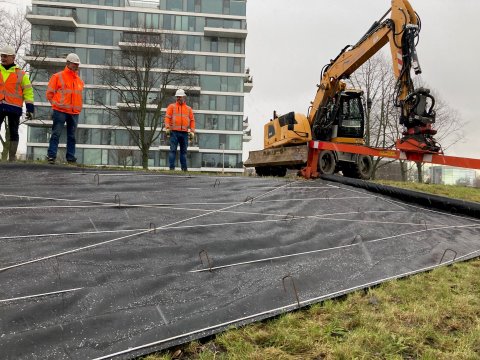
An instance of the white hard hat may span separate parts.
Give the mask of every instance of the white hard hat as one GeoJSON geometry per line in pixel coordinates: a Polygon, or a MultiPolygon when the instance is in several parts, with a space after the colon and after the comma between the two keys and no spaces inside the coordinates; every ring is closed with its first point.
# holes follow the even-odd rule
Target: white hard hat
{"type": "Polygon", "coordinates": [[[80,59],[77,54],[73,53],[67,54],[66,61],[77,64],[80,64],[80,59]]]}
{"type": "Polygon", "coordinates": [[[176,97],[185,97],[186,95],[185,91],[182,89],[178,89],[175,94],[176,97]]]}
{"type": "Polygon", "coordinates": [[[3,55],[15,55],[15,50],[12,46],[8,45],[6,45],[0,49],[0,54],[3,55]]]}

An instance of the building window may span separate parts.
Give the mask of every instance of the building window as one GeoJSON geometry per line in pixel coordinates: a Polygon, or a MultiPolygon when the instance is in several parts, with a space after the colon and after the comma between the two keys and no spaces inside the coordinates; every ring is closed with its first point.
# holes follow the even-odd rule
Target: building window
{"type": "Polygon", "coordinates": [[[196,19],[198,18],[194,17],[191,16],[186,18],[188,18],[188,31],[195,31],[196,29],[196,19]]]}
{"type": "Polygon", "coordinates": [[[105,129],[102,130],[101,139],[101,144],[104,145],[114,145],[114,141],[113,130],[105,129]]]}
{"type": "Polygon", "coordinates": [[[234,45],[235,49],[234,52],[238,54],[242,53],[242,41],[237,39],[235,40],[234,41],[234,45]]]}
{"type": "Polygon", "coordinates": [[[143,28],[145,25],[145,13],[143,13],[139,12],[138,14],[137,12],[137,19],[135,24],[134,22],[134,27],[143,28]]]}
{"type": "Polygon", "coordinates": [[[46,158],[47,154],[47,148],[45,147],[30,147],[28,150],[28,158],[32,160],[43,160],[46,158]]]}
{"type": "Polygon", "coordinates": [[[236,92],[242,92],[242,87],[243,79],[238,77],[218,76],[212,76],[202,75],[200,78],[200,85],[203,90],[210,91],[236,92]]]}
{"type": "Polygon", "coordinates": [[[115,132],[116,138],[116,144],[122,146],[126,146],[130,145],[131,141],[130,140],[130,135],[128,131],[126,130],[119,130],[115,132]]]}
{"type": "Polygon", "coordinates": [[[64,28],[57,28],[51,27],[49,33],[49,40],[47,41],[56,42],[75,43],[75,32],[73,31],[68,31],[64,28]]]}
{"type": "Polygon", "coordinates": [[[123,26],[123,12],[119,11],[114,11],[114,16],[113,25],[117,27],[123,26]]]}
{"type": "Polygon", "coordinates": [[[113,25],[113,11],[109,10],[88,9],[88,24],[99,25],[113,25]]]}
{"type": "Polygon", "coordinates": [[[183,4],[182,6],[183,1],[181,0],[167,0],[166,3],[166,10],[181,11],[183,10],[183,4]]]}
{"type": "Polygon", "coordinates": [[[159,14],[146,14],[145,22],[146,28],[153,29],[158,29],[159,27],[159,14]]]}
{"type": "Polygon", "coordinates": [[[175,30],[178,31],[188,31],[189,29],[189,17],[187,16],[175,16],[175,30]]]}
{"type": "Polygon", "coordinates": [[[29,127],[28,136],[28,140],[29,142],[38,143],[47,143],[49,138],[49,128],[43,127],[35,127],[31,126],[29,127]]]}
{"type": "Polygon", "coordinates": [[[210,51],[213,52],[218,52],[218,38],[215,37],[211,39],[210,47],[210,51]]]}
{"type": "Polygon", "coordinates": [[[201,167],[206,167],[223,168],[221,167],[230,168],[242,168],[241,158],[239,155],[233,154],[209,153],[203,153],[202,158],[201,167]]]}
{"type": "Polygon", "coordinates": [[[174,17],[171,15],[164,14],[163,17],[163,29],[169,30],[173,30],[173,21],[174,17]]]}
{"type": "Polygon", "coordinates": [[[83,162],[86,164],[101,164],[102,162],[102,153],[101,149],[84,149],[83,154],[83,162]]]}
{"type": "Polygon", "coordinates": [[[220,72],[220,61],[219,57],[213,56],[207,56],[206,59],[206,71],[220,72]]]}
{"type": "Polygon", "coordinates": [[[34,88],[34,98],[36,102],[48,102],[46,98],[46,86],[40,85],[35,85],[34,88]]]}
{"type": "Polygon", "coordinates": [[[123,18],[123,26],[128,27],[133,27],[134,20],[132,19],[136,18],[136,14],[132,12],[125,12],[123,18]]]}
{"type": "Polygon", "coordinates": [[[194,51],[200,51],[201,49],[201,44],[200,37],[196,36],[187,36],[187,50],[194,51]]]}
{"type": "MultiPolygon", "coordinates": [[[[88,49],[87,54],[88,54],[87,63],[97,65],[101,65],[105,64],[105,50],[103,49],[88,49]]],[[[90,81],[94,79],[90,79],[86,78],[87,83],[93,83],[90,81]]],[[[92,71],[92,77],[93,75],[93,69],[92,71]]]]}
{"type": "Polygon", "coordinates": [[[228,14],[226,15],[230,14],[230,0],[223,0],[223,14],[228,14]]]}
{"type": "Polygon", "coordinates": [[[223,21],[222,19],[212,18],[207,18],[206,21],[206,27],[221,28],[223,27],[223,21]]]}
{"type": "Polygon", "coordinates": [[[214,110],[218,107],[216,105],[217,101],[217,97],[215,96],[209,96],[208,109],[213,110],[214,110]]]}
{"type": "Polygon", "coordinates": [[[236,131],[241,130],[243,122],[243,120],[241,116],[228,116],[227,114],[226,119],[226,127],[227,129],[236,130],[236,131]]]}
{"type": "Polygon", "coordinates": [[[213,1],[209,0],[211,1],[203,1],[202,4],[202,11],[203,13],[222,14],[222,2],[217,1],[213,1]]]}
{"type": "Polygon", "coordinates": [[[228,135],[227,138],[227,149],[234,150],[240,150],[242,149],[243,137],[242,135],[228,135]]]}
{"type": "Polygon", "coordinates": [[[215,116],[207,116],[205,123],[205,129],[216,130],[218,129],[218,118],[215,116]]]}
{"type": "Polygon", "coordinates": [[[113,45],[113,31],[102,29],[88,29],[87,34],[87,36],[88,44],[103,45],[109,45],[109,46],[113,45]]]}
{"type": "Polygon", "coordinates": [[[246,1],[244,0],[231,0],[230,5],[230,14],[232,15],[245,16],[246,14],[246,1]]]}

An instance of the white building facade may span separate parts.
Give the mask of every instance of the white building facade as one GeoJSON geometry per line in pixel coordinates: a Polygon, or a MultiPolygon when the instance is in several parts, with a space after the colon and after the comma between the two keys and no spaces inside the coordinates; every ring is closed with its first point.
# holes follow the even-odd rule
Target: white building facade
{"type": "MultiPolygon", "coordinates": [[[[252,89],[252,83],[245,66],[245,42],[247,34],[246,17],[246,0],[161,0],[157,2],[118,0],[83,0],[57,1],[33,0],[31,11],[26,15],[32,26],[32,48],[26,59],[30,64],[35,95],[36,114],[34,120],[28,122],[27,159],[45,159],[51,130],[51,108],[44,95],[50,75],[65,68],[65,55],[72,52],[78,54],[81,60],[80,75],[85,83],[84,108],[79,117],[76,155],[79,163],[108,166],[141,165],[141,152],[134,144],[128,131],[122,127],[118,120],[99,103],[120,107],[118,95],[102,83],[99,74],[111,60],[122,56],[122,47],[127,46],[129,35],[139,26],[173,34],[184,57],[185,70],[196,77],[196,84],[192,87],[179,85],[171,88],[171,98],[164,106],[173,101],[176,88],[187,88],[187,104],[193,108],[196,120],[196,140],[189,147],[187,162],[190,170],[209,171],[243,172],[242,155],[243,142],[250,140],[248,125],[244,120],[244,96],[252,89]]],[[[150,168],[168,169],[168,140],[162,133],[150,149],[148,163],[150,168]]],[[[58,158],[65,157],[65,134],[61,137],[58,158]]]]}
{"type": "Polygon", "coordinates": [[[429,171],[430,183],[434,184],[453,185],[467,186],[471,187],[475,186],[477,174],[476,170],[470,169],[460,168],[441,166],[430,166],[429,171]]]}

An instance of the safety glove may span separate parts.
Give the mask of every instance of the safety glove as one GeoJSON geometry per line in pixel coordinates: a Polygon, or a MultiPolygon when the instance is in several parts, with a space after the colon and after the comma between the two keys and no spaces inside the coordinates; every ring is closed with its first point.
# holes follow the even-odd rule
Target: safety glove
{"type": "Polygon", "coordinates": [[[34,117],[32,112],[28,112],[27,110],[26,115],[27,116],[25,116],[27,120],[33,120],[34,117]]]}
{"type": "Polygon", "coordinates": [[[194,133],[193,132],[189,132],[188,135],[190,141],[193,141],[194,137],[194,133]]]}
{"type": "Polygon", "coordinates": [[[171,130],[170,129],[166,129],[165,132],[166,136],[169,137],[171,133],[171,130]]]}

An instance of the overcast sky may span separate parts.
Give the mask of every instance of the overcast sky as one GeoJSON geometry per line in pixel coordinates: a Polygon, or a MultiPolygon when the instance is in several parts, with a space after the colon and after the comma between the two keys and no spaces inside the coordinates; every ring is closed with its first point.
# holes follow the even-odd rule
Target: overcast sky
{"type": "MultiPolygon", "coordinates": [[[[314,98],[322,67],[338,54],[345,45],[356,43],[374,21],[379,19],[391,5],[390,0],[295,0],[247,0],[247,12],[248,34],[246,45],[246,64],[253,78],[254,88],[245,98],[245,116],[248,116],[253,138],[250,143],[245,143],[245,153],[263,148],[263,124],[271,118],[274,109],[280,114],[292,111],[306,113],[308,105],[314,98]]],[[[467,122],[464,141],[448,149],[445,155],[480,158],[480,78],[478,61],[479,55],[480,31],[477,23],[480,12],[480,0],[410,0],[411,4],[422,20],[422,28],[417,49],[422,72],[421,78],[444,99],[451,108],[458,110],[462,118],[467,122]]]]}

